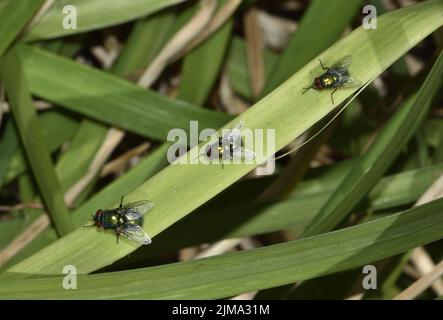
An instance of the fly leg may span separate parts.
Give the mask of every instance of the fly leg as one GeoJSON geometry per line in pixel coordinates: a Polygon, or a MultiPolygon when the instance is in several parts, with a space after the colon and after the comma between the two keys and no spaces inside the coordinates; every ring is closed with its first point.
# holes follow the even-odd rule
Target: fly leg
{"type": "Polygon", "coordinates": [[[304,88],[303,89],[305,90],[301,93],[304,94],[311,89],[315,88],[311,85],[310,87],[304,88]]]}
{"type": "Polygon", "coordinates": [[[323,64],[321,59],[319,59],[321,66],[323,70],[329,71],[331,69],[328,67],[324,66],[324,64],[323,64]]]}
{"type": "MultiPolygon", "coordinates": [[[[85,226],[83,226],[84,228],[95,227],[96,226],[95,222],[94,224],[85,226]]],[[[91,215],[93,220],[94,220],[95,216],[93,215],[91,215]]]]}
{"type": "Polygon", "coordinates": [[[123,200],[124,196],[121,196],[121,200],[119,208],[121,209],[122,207],[123,200]]]}
{"type": "Polygon", "coordinates": [[[334,102],[333,95],[337,90],[339,88],[334,88],[334,89],[331,94],[331,98],[332,104],[336,104],[334,102]]]}
{"type": "Polygon", "coordinates": [[[116,235],[116,242],[118,245],[118,242],[120,234],[117,230],[116,235]]]}

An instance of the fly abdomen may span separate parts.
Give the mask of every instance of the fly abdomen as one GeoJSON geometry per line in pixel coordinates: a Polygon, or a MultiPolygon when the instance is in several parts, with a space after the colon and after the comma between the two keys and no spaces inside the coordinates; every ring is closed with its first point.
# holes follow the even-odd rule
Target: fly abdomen
{"type": "Polygon", "coordinates": [[[229,143],[229,158],[233,158],[232,157],[234,153],[234,145],[232,141],[229,143]]]}
{"type": "Polygon", "coordinates": [[[144,217],[141,217],[137,219],[125,219],[124,225],[127,226],[133,226],[137,225],[142,226],[144,221],[143,218],[144,217]]]}

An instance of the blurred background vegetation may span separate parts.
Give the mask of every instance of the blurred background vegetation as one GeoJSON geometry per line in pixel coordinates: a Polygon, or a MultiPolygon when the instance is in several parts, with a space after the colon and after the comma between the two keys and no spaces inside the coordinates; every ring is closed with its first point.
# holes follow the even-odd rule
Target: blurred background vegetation
{"type": "MultiPolygon", "coordinates": [[[[439,0],[280,0],[199,0],[72,0],[78,15],[77,29],[64,29],[62,23],[71,11],[64,11],[66,0],[0,0],[0,272],[0,298],[177,298],[312,299],[433,299],[443,295],[443,226],[442,203],[443,143],[443,100],[442,91],[443,1],[439,0]],[[244,178],[239,174],[224,186],[212,191],[205,175],[224,175],[219,166],[210,166],[203,175],[195,171],[189,179],[201,189],[190,189],[172,174],[155,175],[167,167],[167,132],[174,127],[189,130],[189,121],[198,120],[200,126],[218,129],[253,106],[312,61],[311,80],[319,72],[317,56],[361,27],[365,5],[375,6],[378,17],[387,14],[386,25],[421,14],[435,27],[417,27],[417,45],[391,46],[376,54],[391,57],[371,84],[345,108],[332,111],[281,151],[278,156],[313,137],[304,147],[277,161],[275,174],[259,177],[254,169],[244,178]],[[157,185],[164,201],[176,202],[171,185],[182,191],[182,199],[175,204],[187,211],[170,218],[157,219],[152,245],[138,248],[128,243],[116,246],[111,234],[88,233],[104,246],[96,263],[88,264],[95,251],[88,256],[79,253],[77,259],[91,286],[90,291],[60,292],[57,280],[14,282],[19,278],[55,273],[54,261],[70,262],[64,251],[88,250],[82,227],[99,208],[112,208],[124,194],[151,196],[136,190],[147,181],[152,191],[157,185]],[[362,267],[368,263],[377,266],[377,290],[362,289],[362,267]],[[388,20],[391,13],[398,14],[397,19],[388,20]],[[109,287],[119,291],[109,296],[109,287]]],[[[312,92],[312,106],[329,103],[329,92],[312,92]]],[[[353,59],[364,65],[365,55],[357,52],[353,59]]],[[[310,85],[292,77],[288,84],[310,85]]],[[[300,93],[294,91],[290,99],[297,100],[300,93]]]]}

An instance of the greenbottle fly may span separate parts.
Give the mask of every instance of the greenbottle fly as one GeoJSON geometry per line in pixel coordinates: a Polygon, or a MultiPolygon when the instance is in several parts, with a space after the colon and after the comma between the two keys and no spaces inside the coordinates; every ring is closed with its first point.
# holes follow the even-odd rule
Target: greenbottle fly
{"type": "Polygon", "coordinates": [[[217,142],[209,145],[205,148],[205,152],[199,156],[204,155],[209,160],[220,159],[223,169],[223,162],[226,160],[241,159],[243,156],[245,160],[250,160],[254,159],[255,155],[253,151],[244,148],[244,142],[241,135],[241,130],[244,126],[244,122],[240,121],[234,128],[228,130],[223,136],[219,137],[217,142]]]}
{"type": "Polygon", "coordinates": [[[153,207],[153,203],[145,200],[128,203],[123,206],[123,196],[121,197],[120,207],[106,210],[98,209],[93,217],[94,224],[87,227],[91,227],[95,226],[106,230],[111,229],[115,230],[117,238],[117,244],[118,242],[118,237],[121,235],[133,241],[146,245],[150,244],[152,242],[150,238],[143,229],[142,226],[144,221],[143,216],[147,211],[153,207]]]}
{"type": "Polygon", "coordinates": [[[327,71],[320,76],[315,78],[314,81],[310,87],[304,89],[303,95],[304,94],[311,89],[320,90],[328,89],[332,89],[331,96],[331,100],[334,105],[333,95],[338,88],[349,88],[356,87],[360,86],[361,82],[351,77],[348,70],[349,65],[352,63],[352,55],[347,55],[330,67],[325,67],[320,59],[320,62],[322,69],[327,71]]]}

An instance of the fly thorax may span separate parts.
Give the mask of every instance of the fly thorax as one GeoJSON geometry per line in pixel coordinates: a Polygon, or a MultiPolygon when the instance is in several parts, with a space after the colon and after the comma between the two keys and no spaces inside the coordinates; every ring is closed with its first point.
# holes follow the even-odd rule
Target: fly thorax
{"type": "Polygon", "coordinates": [[[210,145],[206,148],[205,154],[207,158],[212,160],[215,159],[220,158],[223,152],[222,141],[222,140],[223,139],[219,138],[218,142],[210,145]]]}
{"type": "Polygon", "coordinates": [[[119,215],[115,213],[117,212],[111,211],[107,211],[103,213],[102,218],[102,225],[104,229],[112,229],[116,228],[119,224],[119,215]]]}
{"type": "Polygon", "coordinates": [[[225,147],[227,146],[219,145],[217,149],[217,154],[219,158],[225,154],[225,152],[228,153],[227,151],[230,151],[228,150],[230,149],[225,147]]]}
{"type": "Polygon", "coordinates": [[[335,84],[336,80],[334,76],[330,74],[327,74],[321,78],[323,87],[328,88],[332,87],[335,84]]]}

